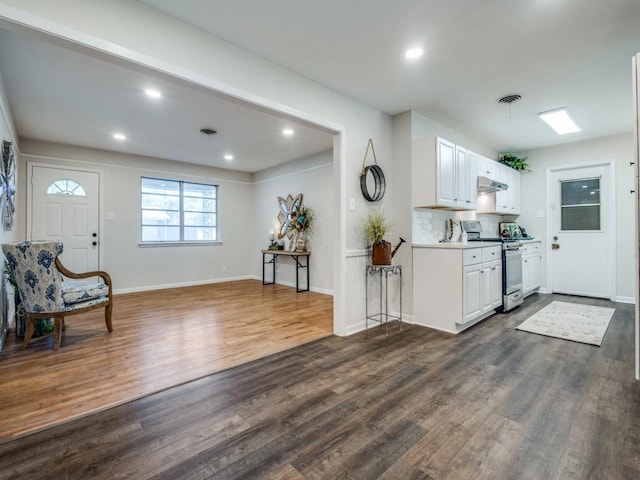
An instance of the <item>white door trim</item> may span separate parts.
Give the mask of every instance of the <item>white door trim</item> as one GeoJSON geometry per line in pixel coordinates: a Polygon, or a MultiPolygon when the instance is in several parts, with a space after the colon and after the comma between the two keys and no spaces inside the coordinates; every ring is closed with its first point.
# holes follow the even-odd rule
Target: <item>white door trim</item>
{"type": "Polygon", "coordinates": [[[617,274],[616,253],[616,193],[615,159],[601,161],[582,163],[578,163],[548,167],[546,170],[546,238],[542,241],[547,243],[543,248],[546,253],[546,287],[549,292],[553,292],[553,267],[551,251],[551,247],[553,232],[553,216],[555,213],[552,209],[552,193],[554,186],[553,175],[557,172],[579,168],[597,167],[599,166],[608,167],[607,173],[610,187],[607,202],[608,207],[606,212],[608,229],[608,246],[609,264],[611,265],[609,282],[610,300],[615,301],[617,296],[616,283],[617,274]]]}
{"type": "MultiPolygon", "coordinates": [[[[32,241],[32,216],[33,170],[34,167],[42,167],[73,171],[79,171],[95,173],[98,175],[99,186],[98,209],[98,221],[100,232],[100,242],[103,242],[104,236],[103,193],[104,195],[103,180],[103,170],[76,166],[64,165],[49,163],[33,162],[27,161],[27,196],[26,200],[27,208],[26,207],[27,215],[26,223],[27,233],[27,239],[32,241]]],[[[102,269],[104,264],[103,261],[104,250],[103,245],[100,245],[98,259],[98,269],[102,269]]]]}

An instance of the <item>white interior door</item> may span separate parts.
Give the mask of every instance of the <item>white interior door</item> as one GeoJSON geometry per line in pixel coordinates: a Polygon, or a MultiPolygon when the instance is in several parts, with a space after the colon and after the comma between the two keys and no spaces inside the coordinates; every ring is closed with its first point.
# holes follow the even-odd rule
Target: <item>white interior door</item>
{"type": "Polygon", "coordinates": [[[615,270],[615,244],[611,242],[613,225],[612,205],[613,201],[610,168],[609,164],[593,166],[569,168],[551,172],[549,186],[551,227],[550,232],[551,249],[549,255],[549,261],[551,273],[551,288],[553,292],[595,297],[611,298],[613,294],[613,274],[615,270]]]}
{"type": "Polygon", "coordinates": [[[99,250],[100,246],[99,217],[100,182],[99,173],[79,170],[31,165],[30,226],[30,238],[34,240],[63,241],[64,249],[61,260],[67,269],[78,272],[99,270],[99,250]]]}

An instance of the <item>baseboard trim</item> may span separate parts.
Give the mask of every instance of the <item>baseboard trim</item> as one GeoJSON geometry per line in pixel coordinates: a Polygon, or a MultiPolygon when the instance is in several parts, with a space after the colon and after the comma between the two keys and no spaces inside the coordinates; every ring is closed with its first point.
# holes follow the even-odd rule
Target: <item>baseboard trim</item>
{"type": "Polygon", "coordinates": [[[216,279],[210,279],[197,281],[166,284],[146,286],[135,287],[120,289],[114,289],[112,293],[117,294],[135,293],[149,291],[195,286],[227,282],[252,279],[258,279],[253,276],[240,276],[238,277],[227,277],[216,279]]]}
{"type": "Polygon", "coordinates": [[[614,301],[619,303],[634,304],[636,303],[636,301],[634,297],[618,296],[616,296],[614,301]]]}
{"type": "MultiPolygon", "coordinates": [[[[220,283],[245,280],[255,280],[262,281],[261,277],[253,275],[248,276],[228,277],[189,282],[136,287],[120,289],[114,289],[112,293],[117,294],[137,293],[149,291],[187,287],[220,283]]],[[[310,289],[311,292],[333,296],[334,291],[312,287],[310,289]]],[[[277,281],[276,284],[294,288],[295,288],[295,283],[277,281]]]]}

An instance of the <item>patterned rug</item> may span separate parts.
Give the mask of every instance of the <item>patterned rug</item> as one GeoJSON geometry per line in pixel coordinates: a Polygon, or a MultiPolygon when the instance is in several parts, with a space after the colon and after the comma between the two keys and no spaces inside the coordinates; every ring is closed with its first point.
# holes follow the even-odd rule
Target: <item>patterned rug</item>
{"type": "Polygon", "coordinates": [[[530,317],[516,328],[519,330],[584,343],[600,346],[611,319],[615,311],[614,308],[601,307],[572,303],[554,301],[530,317]]]}

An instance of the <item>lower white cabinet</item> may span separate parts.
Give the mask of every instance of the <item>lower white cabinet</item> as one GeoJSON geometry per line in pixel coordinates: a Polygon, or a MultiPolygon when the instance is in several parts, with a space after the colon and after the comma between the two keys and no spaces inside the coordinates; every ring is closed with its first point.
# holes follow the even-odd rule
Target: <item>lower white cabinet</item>
{"type": "Polygon", "coordinates": [[[541,265],[542,261],[541,254],[541,242],[524,242],[522,249],[522,269],[523,291],[524,297],[534,292],[541,286],[541,265]]]}
{"type": "Polygon", "coordinates": [[[494,313],[496,308],[502,306],[502,265],[500,244],[481,247],[466,248],[451,246],[413,246],[413,291],[414,323],[455,333],[459,332],[494,313]]]}

